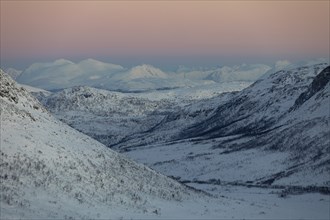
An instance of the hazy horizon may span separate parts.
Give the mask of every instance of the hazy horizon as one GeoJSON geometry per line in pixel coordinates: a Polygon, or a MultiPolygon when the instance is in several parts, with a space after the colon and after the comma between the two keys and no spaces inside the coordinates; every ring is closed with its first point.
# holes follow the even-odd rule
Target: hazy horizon
{"type": "Polygon", "coordinates": [[[323,57],[329,58],[329,1],[174,1],[73,1],[1,1],[1,67],[11,67],[23,69],[36,62],[46,62],[62,58],[68,59],[76,62],[88,58],[92,58],[105,62],[119,64],[125,66],[132,66],[146,63],[165,69],[172,69],[180,65],[184,65],[189,67],[202,66],[208,67],[222,65],[228,65],[244,63],[273,63],[279,60],[286,60],[295,61],[323,57]]]}

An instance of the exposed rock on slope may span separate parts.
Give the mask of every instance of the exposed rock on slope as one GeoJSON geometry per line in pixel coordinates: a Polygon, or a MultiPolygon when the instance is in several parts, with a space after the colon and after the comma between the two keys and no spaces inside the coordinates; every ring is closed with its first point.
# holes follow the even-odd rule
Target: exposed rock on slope
{"type": "Polygon", "coordinates": [[[300,67],[289,70],[284,70],[276,72],[263,79],[260,79],[248,88],[242,91],[226,103],[219,106],[214,115],[202,122],[195,125],[182,133],[182,137],[196,137],[200,136],[207,137],[222,137],[230,135],[256,135],[265,132],[277,123],[280,118],[287,114],[288,110],[294,105],[295,101],[301,93],[305,91],[316,75],[322,71],[328,64],[319,64],[317,65],[300,67]]]}
{"type": "Polygon", "coordinates": [[[330,67],[328,66],[329,67],[325,68],[322,72],[317,75],[307,90],[301,94],[295,102],[295,104],[293,107],[293,109],[295,109],[302,105],[304,102],[310,98],[316,93],[322,89],[327,85],[330,80],[330,67]]]}

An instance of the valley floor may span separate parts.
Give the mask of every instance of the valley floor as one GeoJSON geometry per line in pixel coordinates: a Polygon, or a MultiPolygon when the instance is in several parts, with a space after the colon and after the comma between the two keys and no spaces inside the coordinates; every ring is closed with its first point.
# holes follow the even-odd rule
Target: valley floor
{"type": "Polygon", "coordinates": [[[197,141],[188,140],[150,146],[131,148],[127,151],[123,153],[138,162],[143,163],[152,168],[194,188],[201,190],[215,196],[226,204],[211,206],[205,208],[205,212],[217,212],[217,218],[226,219],[329,219],[330,213],[330,200],[329,187],[322,187],[324,181],[328,180],[329,176],[326,172],[322,175],[315,175],[315,179],[308,179],[303,177],[304,170],[294,175],[288,177],[280,178],[274,181],[275,184],[266,184],[261,182],[272,178],[273,175],[287,169],[290,155],[284,152],[266,152],[261,150],[253,149],[242,150],[237,152],[225,153],[228,149],[224,149],[215,145],[218,141],[211,140],[197,141]]]}
{"type": "Polygon", "coordinates": [[[232,205],[228,207],[225,218],[242,219],[329,219],[330,211],[330,196],[318,193],[311,193],[295,195],[289,195],[285,197],[281,197],[281,190],[272,189],[252,188],[241,186],[218,186],[207,184],[189,184],[190,186],[212,193],[222,198],[233,201],[232,205]],[[232,216],[228,215],[231,213],[232,216]]]}
{"type": "Polygon", "coordinates": [[[328,219],[330,210],[329,206],[330,200],[329,195],[324,195],[316,193],[297,195],[291,195],[284,198],[279,196],[279,190],[275,190],[234,186],[221,186],[194,184],[188,184],[194,187],[213,193],[219,198],[212,199],[203,202],[202,200],[179,202],[166,202],[155,199],[153,205],[157,207],[162,207],[152,212],[138,212],[134,209],[126,208],[122,206],[114,207],[109,207],[102,205],[92,207],[86,204],[80,204],[71,200],[66,203],[56,204],[42,199],[43,193],[38,193],[37,200],[29,207],[22,207],[18,210],[16,206],[12,206],[2,203],[1,206],[1,219],[17,219],[17,215],[22,219],[55,219],[148,219],[250,219],[328,219]],[[53,212],[49,212],[49,206],[53,206],[53,212]],[[39,209],[30,209],[34,206],[39,209]]]}

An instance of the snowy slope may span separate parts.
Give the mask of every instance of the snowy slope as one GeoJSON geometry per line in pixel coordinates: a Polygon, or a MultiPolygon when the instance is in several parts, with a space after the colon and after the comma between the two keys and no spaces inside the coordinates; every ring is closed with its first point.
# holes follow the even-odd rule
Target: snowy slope
{"type": "MultiPolygon", "coordinates": [[[[147,218],[183,216],[197,217],[204,213],[203,208],[198,211],[192,211],[197,207],[209,206],[207,200],[211,199],[204,194],[195,192],[180,184],[142,165],[137,164],[113,151],[96,141],[80,133],[55,119],[23,88],[18,87],[9,77],[1,72],[0,74],[1,132],[1,219],[14,218],[89,218],[118,218],[122,216],[126,217],[147,218]]],[[[217,216],[216,212],[208,216],[217,216]]]]}

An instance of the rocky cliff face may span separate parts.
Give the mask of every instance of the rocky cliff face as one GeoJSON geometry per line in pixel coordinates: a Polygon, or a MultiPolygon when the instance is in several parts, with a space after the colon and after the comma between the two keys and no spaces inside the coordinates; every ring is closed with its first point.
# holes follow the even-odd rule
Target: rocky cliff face
{"type": "Polygon", "coordinates": [[[330,79],[330,68],[329,66],[322,71],[322,72],[317,75],[306,91],[301,94],[295,102],[295,104],[292,108],[292,110],[295,109],[299,108],[304,102],[310,98],[316,93],[322,89],[329,83],[330,79]]]}

